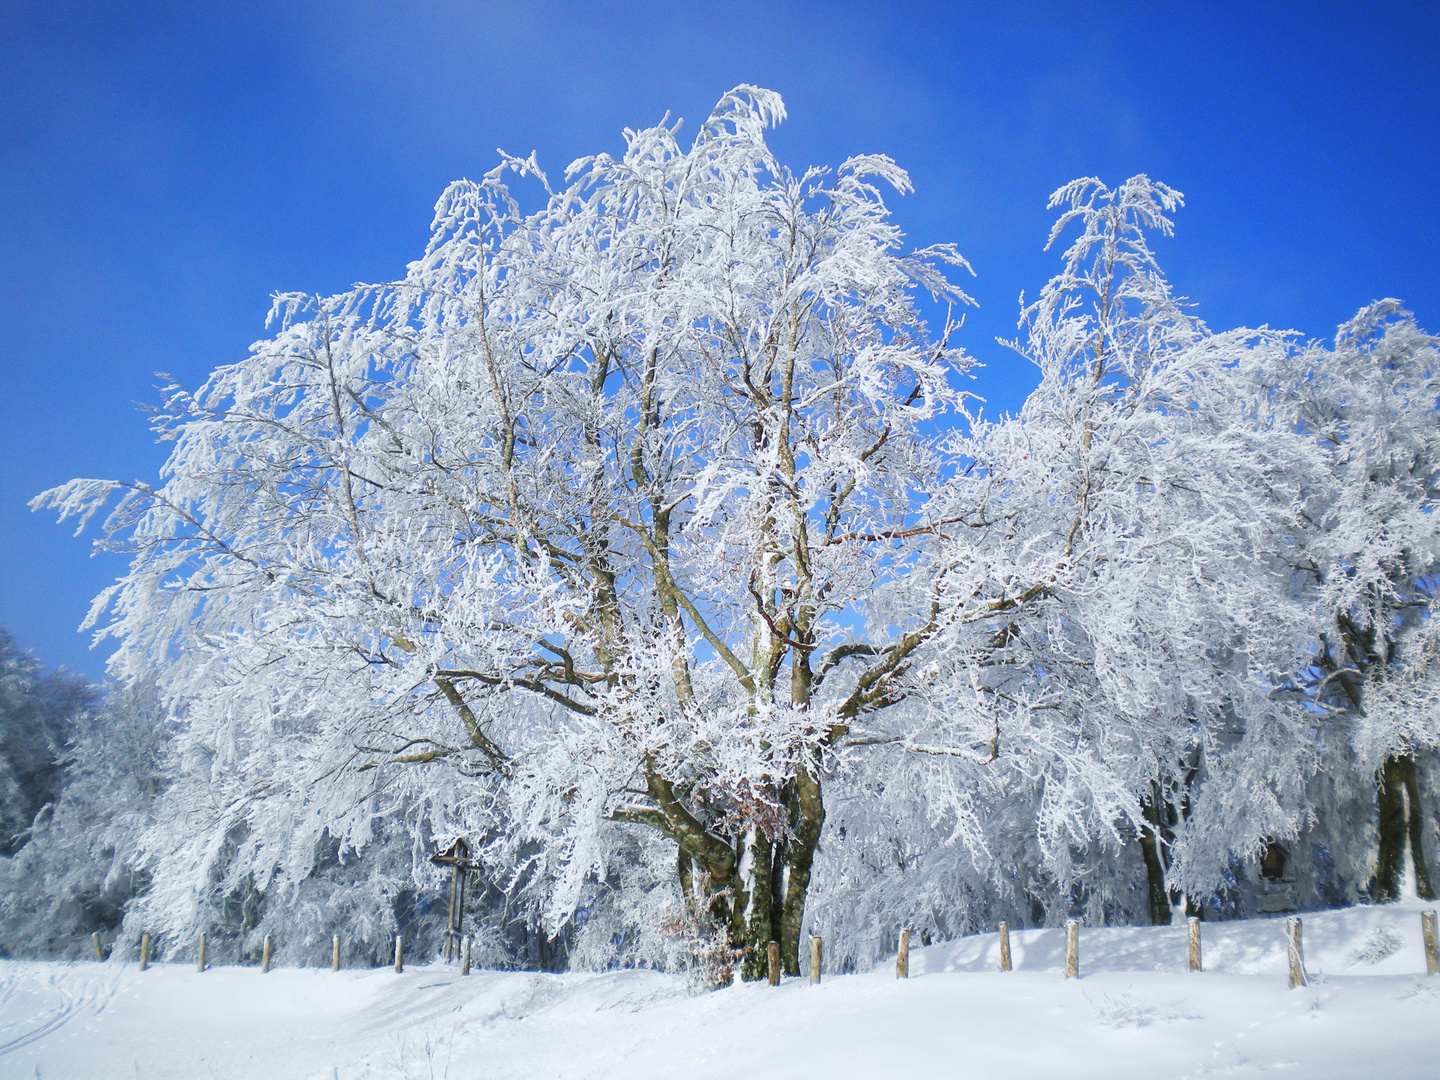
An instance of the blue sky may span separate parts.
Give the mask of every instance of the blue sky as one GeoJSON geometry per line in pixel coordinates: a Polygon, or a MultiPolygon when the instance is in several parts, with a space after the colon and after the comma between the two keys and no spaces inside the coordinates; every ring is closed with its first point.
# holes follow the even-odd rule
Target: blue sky
{"type": "Polygon", "coordinates": [[[488,170],[496,148],[538,156],[554,175],[576,156],[620,147],[622,129],[680,115],[691,131],[728,87],[749,81],[781,91],[790,114],[772,144],[791,167],[837,163],[855,152],[886,152],[911,171],[917,190],[893,206],[913,242],[955,241],[978,272],[965,286],[979,301],[959,341],[985,365],[973,387],[998,411],[1019,406],[1032,373],[993,342],[1014,332],[1019,290],[1035,291],[1059,264],[1044,251],[1047,194],[1071,177],[1096,174],[1111,184],[1143,171],[1185,192],[1175,238],[1158,246],[1171,281],[1215,328],[1266,323],[1324,337],[1370,298],[1400,296],[1429,328],[1440,330],[1440,92],[1436,83],[1440,5],[1215,4],[603,4],[408,3],[84,4],[9,0],[0,11],[0,386],[0,623],[43,660],[100,676],[105,655],[75,631],[92,596],[124,569],[115,557],[89,558],[89,541],[24,506],[33,493],[74,476],[154,479],[164,459],[135,403],[154,403],[157,370],[193,386],[260,336],[274,290],[335,291],[356,281],[393,278],[422,249],[433,203],[448,180],[488,170]]]}

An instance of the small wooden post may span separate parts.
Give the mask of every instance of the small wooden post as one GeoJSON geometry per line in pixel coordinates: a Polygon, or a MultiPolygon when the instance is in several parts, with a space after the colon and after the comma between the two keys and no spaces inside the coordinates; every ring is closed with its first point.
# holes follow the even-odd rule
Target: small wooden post
{"type": "Polygon", "coordinates": [[[262,973],[268,973],[271,967],[272,945],[272,941],[271,936],[267,934],[263,940],[262,957],[261,968],[262,966],[262,973]]]}
{"type": "Polygon", "coordinates": [[[823,945],[821,937],[812,935],[810,939],[811,951],[810,984],[815,986],[821,982],[823,945]]]}
{"type": "Polygon", "coordinates": [[[103,952],[99,933],[95,931],[92,935],[92,943],[97,961],[103,962],[105,958],[103,952]]]}
{"type": "Polygon", "coordinates": [[[772,940],[768,944],[767,953],[768,975],[769,986],[779,986],[781,979],[781,973],[779,947],[778,942],[772,940]]]}
{"type": "Polygon", "coordinates": [[[341,962],[341,939],[338,934],[333,936],[332,941],[332,971],[339,971],[341,962]]]}
{"type": "Polygon", "coordinates": [[[470,972],[472,943],[470,937],[466,936],[463,940],[462,946],[461,975],[468,976],[470,972]]]}
{"type": "Polygon", "coordinates": [[[1192,916],[1188,918],[1189,970],[1193,972],[1202,971],[1201,938],[1200,918],[1192,916]]]}
{"type": "Polygon", "coordinates": [[[1421,912],[1422,934],[1426,959],[1427,975],[1433,975],[1440,974],[1440,953],[1437,953],[1437,919],[1436,910],[1421,912]]]}
{"type": "Polygon", "coordinates": [[[398,974],[403,972],[403,952],[402,937],[397,934],[395,941],[395,971],[398,974]]]}
{"type": "Polygon", "coordinates": [[[1289,984],[1291,988],[1308,985],[1308,981],[1304,967],[1302,936],[1302,921],[1298,916],[1286,919],[1286,926],[1288,946],[1289,984]]]}
{"type": "Polygon", "coordinates": [[[206,943],[207,935],[202,932],[199,936],[199,941],[197,955],[197,972],[204,973],[206,965],[205,963],[206,957],[206,943]]]}
{"type": "Polygon", "coordinates": [[[451,884],[449,913],[445,945],[445,956],[447,964],[452,958],[452,951],[459,943],[457,939],[459,931],[458,904],[463,903],[462,866],[457,862],[452,868],[452,880],[451,884]]]}
{"type": "Polygon", "coordinates": [[[1000,922],[999,927],[999,948],[1000,952],[999,963],[999,971],[1008,972],[1012,970],[1012,962],[1009,935],[1008,922],[1000,922]]]}
{"type": "Polygon", "coordinates": [[[1066,922],[1066,943],[1065,978],[1079,978],[1079,955],[1078,934],[1079,928],[1078,921],[1071,919],[1066,922]]]}
{"type": "Polygon", "coordinates": [[[143,971],[148,968],[150,949],[150,934],[147,932],[142,933],[139,970],[143,971]]]}
{"type": "Polygon", "coordinates": [[[903,928],[900,932],[896,966],[896,979],[908,979],[909,928],[903,928]]]}

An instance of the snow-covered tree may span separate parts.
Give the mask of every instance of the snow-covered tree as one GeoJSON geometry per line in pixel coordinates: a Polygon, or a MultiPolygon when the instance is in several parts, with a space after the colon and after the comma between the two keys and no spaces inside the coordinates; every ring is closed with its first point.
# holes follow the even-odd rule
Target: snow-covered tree
{"type": "Polygon", "coordinates": [[[1112,189],[1090,179],[1057,190],[1051,205],[1062,209],[1050,242],[1079,226],[1062,271],[1024,311],[1022,353],[1039,366],[1041,382],[1017,416],[982,424],[953,450],[970,465],[936,498],[934,517],[953,523],[939,540],[946,628],[919,657],[926,667],[904,707],[866,733],[863,742],[892,744],[898,756],[882,795],[897,811],[848,823],[852,834],[876,823],[909,854],[880,875],[862,910],[885,906],[913,924],[951,933],[976,893],[993,895],[1010,918],[1143,918],[1168,923],[1176,891],[1204,895],[1220,884],[1231,859],[1251,854],[1267,835],[1296,833],[1304,819],[1303,782],[1316,766],[1308,715],[1273,690],[1303,659],[1313,634],[1306,606],[1289,594],[1289,565],[1277,555],[1295,531],[1318,460],[1310,443],[1272,415],[1251,370],[1291,351],[1287,336],[1264,331],[1211,332],[1172,296],[1145,238],[1150,229],[1168,233],[1178,193],[1139,175],[1112,189]],[[933,873],[912,875],[897,909],[893,896],[907,857],[933,873]],[[983,876],[956,871],[968,854],[983,876]],[[963,840],[958,854],[942,855],[946,840],[963,840]],[[929,816],[900,809],[907,803],[929,807],[929,816]],[[1144,889],[1134,889],[1137,847],[1144,889]]]}
{"type": "Polygon", "coordinates": [[[919,587],[919,604],[871,608],[868,601],[925,559],[926,503],[947,467],[925,425],[963,400],[950,382],[967,361],[921,323],[911,292],[966,302],[940,271],[964,263],[949,246],[905,254],[873,180],[907,190],[908,179],[888,158],[864,157],[796,176],[771,157],[763,131],[784,115],[777,95],[745,86],[726,96],[687,148],[668,125],[627,133],[625,154],[580,160],[538,213],[524,215],[502,180],[509,171],[544,179],[533,161],[507,160],[480,183],[455,183],[439,202],[432,243],[402,281],[329,298],[280,297],[281,332],[190,395],[175,387],[159,430],[175,442],[162,486],[75,480],[37,500],[85,520],[118,489],[103,542],[133,553],[131,572],[94,609],[113,602],[117,677],[160,664],[162,693],[185,723],[179,743],[209,784],[176,785],[189,810],[168,840],[195,893],[238,827],[246,857],[227,856],[234,873],[307,875],[322,833],[362,850],[380,806],[401,799],[416,813],[417,836],[457,828],[492,839],[491,854],[552,930],[599,903],[634,829],[659,833],[694,922],[721,927],[754,978],[773,936],[793,972],[814,849],[824,820],[821,759],[863,714],[892,705],[912,654],[946,623],[934,586],[919,587]]]}
{"type": "Polygon", "coordinates": [[[1440,499],[1440,340],[1422,331],[1397,300],[1369,304],[1339,330],[1332,348],[1314,343],[1291,362],[1257,372],[1279,413],[1323,448],[1324,460],[1316,485],[1319,494],[1291,561],[1315,608],[1320,643],[1313,667],[1296,679],[1314,708],[1328,719],[1326,736],[1337,758],[1353,766],[1360,789],[1370,798],[1378,777],[1378,826],[1372,894],[1376,899],[1396,899],[1408,846],[1420,894],[1435,896],[1424,840],[1435,835],[1434,819],[1424,814],[1423,757],[1440,748],[1440,731],[1431,705],[1436,647],[1431,610],[1440,558],[1440,532],[1434,515],[1440,499]]]}
{"type": "Polygon", "coordinates": [[[66,783],[64,764],[67,742],[85,725],[98,693],[86,679],[62,669],[46,673],[35,658],[19,648],[10,634],[0,628],[0,856],[14,855],[29,841],[31,824],[42,808],[58,799],[66,783]]]}
{"type": "MultiPolygon", "coordinates": [[[[174,724],[164,795],[136,848],[154,886],[131,914],[171,933],[221,928],[241,953],[284,924],[301,950],[349,923],[369,942],[402,928],[409,900],[440,884],[426,857],[449,835],[468,836],[507,912],[490,925],[498,949],[518,923],[586,965],[695,963],[760,977],[771,939],[794,974],[805,927],[824,928],[840,963],[870,960],[902,923],[935,938],[1010,919],[1169,920],[1172,904],[1212,893],[1237,863],[1312,823],[1338,672],[1294,692],[1315,654],[1332,658],[1335,613],[1378,641],[1411,634],[1413,663],[1372,698],[1434,677],[1423,615],[1429,520],[1432,342],[1389,308],[1318,353],[1270,329],[1213,332],[1170,292],[1146,236],[1169,232],[1179,193],[1140,175],[1113,189],[1087,178],[1056,191],[1052,244],[1076,230],[1059,273],[1023,311],[1021,351],[1041,377],[1019,415],[947,430],[966,415],[954,309],[969,300],[946,276],[966,265],[950,245],[906,252],[878,185],[908,191],[906,174],[882,156],[794,174],[772,157],[764,135],[785,113],[774,93],[743,86],[727,95],[688,145],[670,122],[626,134],[624,152],[577,160],[556,188],[532,159],[506,158],[479,182],[453,183],[438,202],[430,243],[400,280],[327,297],[278,296],[275,334],[192,393],[172,385],[156,430],[174,444],[160,485],[77,479],[36,498],[82,526],[116,496],[99,543],[132,554],[130,572],[93,606],[121,682],[156,678],[161,708],[174,724]],[[1376,392],[1405,396],[1415,432],[1383,432],[1376,392]],[[917,293],[948,313],[935,333],[922,320],[917,293]]],[[[1430,738],[1424,717],[1397,704],[1346,729],[1346,750],[1386,769],[1430,738]]]]}
{"type": "Polygon", "coordinates": [[[132,688],[112,690],[100,705],[72,718],[69,736],[58,757],[65,779],[62,792],[39,813],[29,831],[29,842],[12,857],[0,858],[0,914],[8,930],[2,947],[12,956],[76,956],[91,952],[90,934],[99,930],[107,937],[120,926],[127,907],[150,883],[141,863],[139,844],[154,819],[158,797],[167,784],[164,756],[167,733],[150,688],[138,681],[132,688]]]}

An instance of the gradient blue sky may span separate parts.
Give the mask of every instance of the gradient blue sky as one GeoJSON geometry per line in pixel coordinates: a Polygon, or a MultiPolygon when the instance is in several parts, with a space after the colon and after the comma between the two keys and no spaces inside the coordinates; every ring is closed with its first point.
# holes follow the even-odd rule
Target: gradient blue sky
{"type": "Polygon", "coordinates": [[[538,155],[553,174],[578,155],[619,148],[621,129],[656,122],[668,111],[695,125],[728,87],[750,81],[781,91],[791,115],[772,143],[793,168],[883,151],[910,170],[918,191],[894,206],[913,242],[955,241],[979,274],[967,287],[980,302],[960,340],[984,364],[975,387],[999,411],[1019,405],[1033,374],[993,342],[1014,332],[1019,290],[1036,291],[1058,264],[1044,251],[1047,194],[1070,177],[1095,174],[1112,183],[1143,170],[1186,193],[1175,238],[1159,246],[1170,278],[1215,328],[1266,323],[1324,337],[1370,298],[1400,296],[1431,329],[1440,329],[1440,84],[1436,84],[1440,5],[1194,4],[928,4],[82,3],[9,1],[0,7],[0,540],[0,622],[43,661],[100,676],[105,656],[76,631],[92,596],[124,568],[24,504],[37,491],[76,475],[154,479],[164,459],[135,404],[156,401],[154,371],[169,371],[191,386],[260,337],[273,290],[329,291],[398,274],[423,246],[434,201],[448,180],[485,172],[497,148],[538,155]]]}

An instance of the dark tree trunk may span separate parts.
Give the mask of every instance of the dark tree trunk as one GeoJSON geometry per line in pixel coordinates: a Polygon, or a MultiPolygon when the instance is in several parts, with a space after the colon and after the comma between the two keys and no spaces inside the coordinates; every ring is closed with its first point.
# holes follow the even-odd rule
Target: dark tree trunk
{"type": "Polygon", "coordinates": [[[1167,848],[1172,836],[1163,817],[1169,809],[1161,796],[1160,785],[1154,784],[1150,795],[1141,801],[1142,815],[1149,827],[1141,829],[1139,837],[1147,875],[1147,901],[1151,925],[1170,925],[1172,916],[1172,899],[1166,882],[1168,857],[1167,848]]]}
{"type": "Polygon", "coordinates": [[[1379,846],[1372,898],[1377,902],[1388,902],[1399,899],[1404,847],[1408,823],[1404,811],[1404,785],[1397,759],[1391,758],[1382,768],[1378,792],[1378,832],[1379,846]]]}
{"type": "Polygon", "coordinates": [[[1424,851],[1424,815],[1414,759],[1409,755],[1399,755],[1386,760],[1381,772],[1378,794],[1378,829],[1379,849],[1372,896],[1376,902],[1391,902],[1400,898],[1405,848],[1408,840],[1414,866],[1416,891],[1422,899],[1435,899],[1424,851]]]}
{"type": "Polygon", "coordinates": [[[774,844],[758,825],[750,828],[742,839],[740,857],[735,876],[732,916],[732,944],[744,953],[741,958],[741,978],[750,981],[768,978],[768,946],[773,937],[772,909],[774,870],[774,844]]]}
{"type": "Polygon", "coordinates": [[[1414,757],[1406,756],[1406,779],[1405,780],[1409,813],[1408,818],[1408,828],[1418,896],[1426,900],[1434,900],[1436,895],[1429,872],[1424,850],[1425,818],[1414,757]]]}
{"type": "Polygon", "coordinates": [[[1157,839],[1155,826],[1141,830],[1140,842],[1147,873],[1147,894],[1150,920],[1152,925],[1170,925],[1172,912],[1165,877],[1165,872],[1160,853],[1160,843],[1157,839]]]}
{"type": "Polygon", "coordinates": [[[806,768],[800,767],[792,787],[791,812],[791,836],[786,846],[783,898],[779,921],[779,939],[781,959],[785,974],[795,976],[800,975],[799,958],[800,936],[814,855],[823,825],[825,814],[819,781],[806,768]]]}
{"type": "Polygon", "coordinates": [[[777,794],[777,801],[788,810],[788,819],[775,836],[775,822],[752,821],[736,839],[719,837],[691,812],[669,782],[652,771],[646,780],[658,810],[635,809],[621,819],[659,828],[678,842],[676,877],[691,916],[703,928],[724,928],[744,981],[768,978],[770,941],[779,943],[783,971],[790,975],[799,975],[799,941],[815,852],[825,816],[818,772],[813,765],[798,767],[795,779],[777,794]]]}

